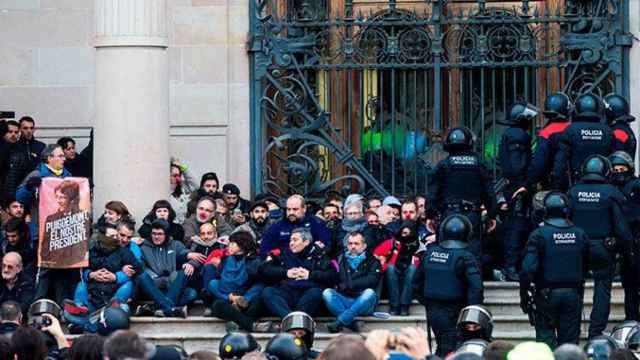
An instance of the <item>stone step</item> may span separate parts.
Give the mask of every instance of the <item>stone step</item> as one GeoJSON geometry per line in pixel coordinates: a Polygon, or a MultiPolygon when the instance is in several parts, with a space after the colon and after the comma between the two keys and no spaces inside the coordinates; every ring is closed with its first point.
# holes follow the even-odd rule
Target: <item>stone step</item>
{"type": "MultiPolygon", "coordinates": [[[[484,282],[484,292],[485,298],[495,299],[502,298],[519,298],[519,286],[517,282],[495,282],[484,282]]],[[[615,297],[623,298],[623,289],[620,282],[614,282],[612,288],[612,296],[615,297]]],[[[584,294],[585,298],[589,299],[593,297],[593,282],[587,282],[585,285],[584,294]]]]}

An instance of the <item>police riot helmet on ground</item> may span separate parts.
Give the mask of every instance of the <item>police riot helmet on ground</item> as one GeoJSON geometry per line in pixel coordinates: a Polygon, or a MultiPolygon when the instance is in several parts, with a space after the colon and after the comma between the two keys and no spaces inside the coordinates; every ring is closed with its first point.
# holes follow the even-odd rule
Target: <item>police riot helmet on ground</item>
{"type": "Polygon", "coordinates": [[[464,340],[473,339],[482,339],[487,341],[491,341],[493,328],[493,318],[491,312],[486,307],[479,305],[471,305],[462,309],[458,318],[457,326],[460,334],[464,340]]]}
{"type": "Polygon", "coordinates": [[[592,338],[585,344],[584,349],[586,354],[589,359],[598,360],[608,360],[614,351],[619,348],[615,340],[609,336],[602,335],[600,336],[596,336],[592,338]]]}
{"type": "Polygon", "coordinates": [[[453,127],[448,133],[445,141],[443,145],[444,150],[448,152],[455,152],[468,151],[472,149],[474,144],[474,136],[470,129],[466,127],[453,127]]]}
{"type": "Polygon", "coordinates": [[[580,96],[576,99],[575,104],[575,119],[579,121],[599,121],[603,115],[603,111],[604,105],[603,101],[597,96],[591,93],[587,93],[580,96]]]}
{"type": "Polygon", "coordinates": [[[545,116],[552,120],[558,119],[563,120],[569,120],[573,109],[573,105],[570,100],[569,96],[562,92],[558,92],[547,96],[545,101],[545,105],[543,113],[545,116]]]}
{"type": "Polygon", "coordinates": [[[250,333],[234,332],[226,334],[221,340],[219,346],[219,356],[223,359],[240,359],[247,353],[261,349],[255,338],[250,333]]]}
{"type": "Polygon", "coordinates": [[[298,336],[303,339],[308,349],[311,349],[313,345],[316,326],[315,322],[311,316],[304,312],[296,311],[292,312],[282,319],[281,326],[281,331],[287,333],[291,333],[297,330],[304,330],[304,334],[302,336],[298,336]]]}
{"type": "Polygon", "coordinates": [[[640,352],[640,328],[633,328],[627,336],[625,340],[626,348],[634,352],[640,352]]]}
{"type": "Polygon", "coordinates": [[[529,103],[525,102],[515,102],[511,107],[508,113],[504,122],[505,125],[516,126],[528,127],[531,123],[539,114],[539,109],[533,105],[529,103]]]}
{"type": "Polygon", "coordinates": [[[605,115],[609,124],[612,124],[619,121],[626,122],[633,122],[636,118],[630,114],[630,107],[628,102],[625,98],[620,95],[616,94],[609,94],[603,98],[605,110],[605,115]]]}
{"type": "Polygon", "coordinates": [[[640,331],[640,323],[634,320],[626,321],[618,325],[613,328],[610,335],[617,343],[620,348],[627,348],[629,337],[636,332],[640,331]]]}
{"type": "Polygon", "coordinates": [[[264,353],[272,360],[306,360],[308,352],[303,340],[288,333],[279,333],[270,340],[266,346],[264,353]]]}
{"type": "Polygon", "coordinates": [[[608,180],[611,174],[612,167],[610,161],[605,157],[601,155],[595,155],[595,154],[587,157],[583,163],[581,171],[582,176],[581,180],[600,181],[604,182],[608,180]]]}
{"type": "Polygon", "coordinates": [[[569,199],[564,193],[557,191],[552,191],[547,193],[543,201],[544,211],[544,217],[543,221],[548,224],[553,226],[562,227],[570,226],[572,224],[569,220],[569,199]]]}

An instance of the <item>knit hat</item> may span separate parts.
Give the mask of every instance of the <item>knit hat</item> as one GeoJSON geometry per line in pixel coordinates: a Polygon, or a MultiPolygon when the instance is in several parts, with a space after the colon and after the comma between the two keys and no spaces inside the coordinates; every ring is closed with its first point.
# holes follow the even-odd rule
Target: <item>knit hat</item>
{"type": "Polygon", "coordinates": [[[225,194],[236,195],[240,195],[240,191],[238,187],[234,184],[230,183],[228,183],[223,186],[222,191],[225,194]]]}
{"type": "Polygon", "coordinates": [[[204,183],[209,180],[215,180],[219,185],[219,181],[216,173],[214,172],[209,172],[202,175],[200,183],[200,187],[204,186],[204,183]]]}

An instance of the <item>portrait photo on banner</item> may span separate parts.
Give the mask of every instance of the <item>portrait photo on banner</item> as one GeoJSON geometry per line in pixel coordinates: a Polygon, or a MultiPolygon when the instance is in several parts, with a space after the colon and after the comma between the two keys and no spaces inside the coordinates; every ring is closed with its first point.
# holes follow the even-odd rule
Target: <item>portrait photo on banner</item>
{"type": "Polygon", "coordinates": [[[88,245],[91,232],[91,204],[89,184],[88,179],[75,177],[63,178],[46,177],[42,179],[42,183],[39,189],[39,237],[38,266],[49,268],[78,268],[88,266],[88,245]]]}

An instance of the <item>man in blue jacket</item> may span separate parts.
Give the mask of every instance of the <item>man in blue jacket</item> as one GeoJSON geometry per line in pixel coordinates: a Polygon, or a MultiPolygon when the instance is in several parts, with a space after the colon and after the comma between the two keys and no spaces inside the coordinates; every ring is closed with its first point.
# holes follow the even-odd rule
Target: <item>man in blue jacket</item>
{"type": "Polygon", "coordinates": [[[306,203],[304,197],[300,195],[292,195],[287,199],[286,208],[286,217],[270,226],[264,234],[260,249],[260,254],[263,258],[267,256],[270,251],[274,249],[285,249],[289,246],[289,242],[293,229],[300,228],[305,228],[310,231],[313,238],[313,242],[319,246],[326,249],[331,249],[331,233],[322,222],[315,218],[310,214],[306,214],[306,203]]]}

